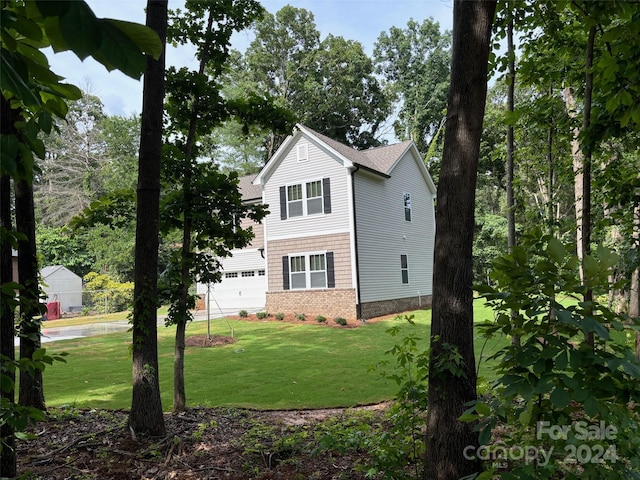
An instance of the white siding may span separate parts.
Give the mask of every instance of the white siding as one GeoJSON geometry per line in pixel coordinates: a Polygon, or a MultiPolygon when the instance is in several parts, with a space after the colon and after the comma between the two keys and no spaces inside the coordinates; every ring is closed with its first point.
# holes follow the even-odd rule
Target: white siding
{"type": "Polygon", "coordinates": [[[412,157],[412,152],[408,151],[405,158],[398,162],[391,173],[391,178],[385,179],[360,171],[355,174],[357,247],[360,270],[360,298],[363,303],[432,294],[432,273],[435,223],[433,201],[433,197],[416,162],[412,157]],[[408,255],[409,284],[402,284],[400,261],[400,254],[408,255]],[[411,193],[412,222],[405,221],[403,197],[404,192],[411,193]]]}
{"type": "Polygon", "coordinates": [[[47,297],[45,302],[60,302],[60,308],[62,312],[70,311],[72,307],[82,307],[82,278],[66,268],[62,266],[55,266],[53,267],[45,267],[41,273],[43,276],[43,289],[47,297]]]}
{"type": "Polygon", "coordinates": [[[348,185],[348,170],[340,163],[302,135],[297,142],[293,142],[289,150],[267,181],[264,190],[264,200],[270,212],[264,221],[268,241],[291,238],[300,238],[322,234],[349,232],[348,185]],[[324,179],[330,177],[331,205],[331,213],[301,216],[281,220],[279,187],[283,186],[324,179]],[[297,157],[298,145],[308,144],[308,157],[306,161],[298,162],[297,157]]]}

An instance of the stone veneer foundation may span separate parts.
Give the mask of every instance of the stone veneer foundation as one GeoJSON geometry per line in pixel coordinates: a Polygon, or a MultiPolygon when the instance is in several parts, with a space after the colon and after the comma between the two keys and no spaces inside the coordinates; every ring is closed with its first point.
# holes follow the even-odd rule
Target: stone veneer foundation
{"type": "Polygon", "coordinates": [[[289,314],[304,314],[310,318],[321,315],[331,319],[340,317],[350,320],[358,319],[363,320],[411,310],[424,309],[431,307],[431,295],[364,303],[357,309],[354,289],[323,289],[311,291],[295,291],[267,292],[265,310],[272,314],[282,313],[289,314]]]}

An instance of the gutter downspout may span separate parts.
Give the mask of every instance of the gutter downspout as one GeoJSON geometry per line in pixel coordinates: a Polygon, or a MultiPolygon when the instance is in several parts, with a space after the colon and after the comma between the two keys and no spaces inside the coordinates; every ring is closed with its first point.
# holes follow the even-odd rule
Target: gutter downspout
{"type": "Polygon", "coordinates": [[[355,183],[355,173],[359,171],[360,167],[355,163],[354,168],[350,171],[351,175],[352,214],[352,223],[354,256],[355,266],[356,294],[356,316],[360,321],[362,318],[361,293],[360,290],[360,271],[359,266],[358,241],[356,215],[356,206],[355,183]]]}

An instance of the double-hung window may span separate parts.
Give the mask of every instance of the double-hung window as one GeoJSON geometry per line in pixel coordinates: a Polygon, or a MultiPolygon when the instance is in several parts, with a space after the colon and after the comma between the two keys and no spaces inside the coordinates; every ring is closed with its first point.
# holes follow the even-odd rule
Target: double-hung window
{"type": "Polygon", "coordinates": [[[289,185],[280,187],[280,195],[281,219],[284,220],[288,218],[319,214],[326,214],[331,213],[331,205],[330,182],[329,177],[324,179],[289,185]]]}
{"type": "Polygon", "coordinates": [[[287,208],[289,217],[295,217],[303,215],[303,208],[304,204],[302,192],[302,184],[297,184],[295,185],[291,185],[287,187],[287,208]]]}
{"type": "Polygon", "coordinates": [[[323,213],[323,205],[322,182],[319,180],[306,183],[306,191],[307,213],[308,215],[320,213],[323,213]]]}
{"type": "Polygon", "coordinates": [[[283,290],[335,288],[334,259],[333,252],[326,252],[324,253],[312,253],[296,254],[283,257],[283,290]]]}
{"type": "Polygon", "coordinates": [[[409,275],[408,262],[408,258],[406,254],[401,254],[400,256],[401,274],[401,278],[402,284],[409,284],[409,275]]]}

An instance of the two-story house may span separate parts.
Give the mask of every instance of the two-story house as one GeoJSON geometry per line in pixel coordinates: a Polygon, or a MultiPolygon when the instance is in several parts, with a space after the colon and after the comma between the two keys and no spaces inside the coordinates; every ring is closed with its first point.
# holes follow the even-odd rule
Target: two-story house
{"type": "Polygon", "coordinates": [[[432,275],[435,229],[434,204],[436,188],[414,143],[409,141],[359,152],[299,124],[257,176],[241,178],[240,187],[245,201],[267,203],[270,212],[260,225],[253,225],[255,237],[251,245],[223,261],[223,282],[211,288],[212,307],[228,311],[253,308],[275,313],[303,313],[310,316],[341,317],[348,319],[363,319],[431,306],[432,275]]]}

